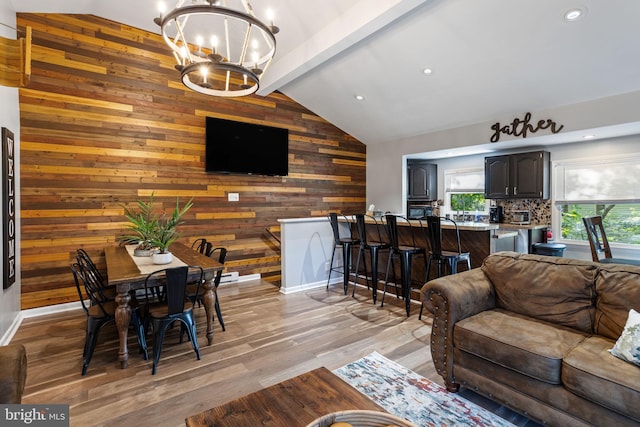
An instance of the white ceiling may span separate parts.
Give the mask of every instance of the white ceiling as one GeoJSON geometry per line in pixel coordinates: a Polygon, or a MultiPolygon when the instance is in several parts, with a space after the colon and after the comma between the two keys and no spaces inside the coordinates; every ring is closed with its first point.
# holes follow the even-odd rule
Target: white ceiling
{"type": "MultiPolygon", "coordinates": [[[[640,0],[270,0],[253,0],[252,5],[258,18],[264,19],[268,7],[276,12],[275,24],[280,27],[276,57],[262,80],[260,95],[279,90],[366,144],[389,143],[400,139],[470,124],[522,116],[524,112],[543,110],[640,90],[640,0]],[[587,14],[577,22],[567,23],[563,18],[565,11],[577,7],[586,8],[587,14]],[[421,72],[426,66],[434,71],[429,77],[421,72]],[[355,101],[355,94],[364,95],[364,101],[355,101]]],[[[159,32],[152,20],[157,14],[157,0],[11,0],[15,10],[21,12],[89,13],[150,31],[159,32]]]]}

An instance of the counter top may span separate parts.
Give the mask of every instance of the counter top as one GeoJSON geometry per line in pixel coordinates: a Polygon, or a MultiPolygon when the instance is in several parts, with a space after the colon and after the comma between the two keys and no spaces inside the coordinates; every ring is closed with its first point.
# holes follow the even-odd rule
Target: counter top
{"type": "Polygon", "coordinates": [[[549,228],[551,226],[548,224],[530,224],[522,225],[518,224],[500,223],[499,225],[498,223],[500,229],[509,230],[532,230],[549,228]]]}
{"type": "MultiPolygon", "coordinates": [[[[486,231],[495,230],[499,229],[500,224],[496,224],[476,222],[457,222],[458,230],[473,231],[486,231]]],[[[441,225],[442,229],[454,229],[455,227],[451,223],[444,221],[441,225]]],[[[420,222],[416,220],[409,220],[410,224],[414,226],[419,226],[420,222]]],[[[404,221],[399,220],[397,223],[399,226],[406,225],[404,221]]],[[[422,221],[422,225],[426,227],[427,226],[426,221],[422,221]]]]}

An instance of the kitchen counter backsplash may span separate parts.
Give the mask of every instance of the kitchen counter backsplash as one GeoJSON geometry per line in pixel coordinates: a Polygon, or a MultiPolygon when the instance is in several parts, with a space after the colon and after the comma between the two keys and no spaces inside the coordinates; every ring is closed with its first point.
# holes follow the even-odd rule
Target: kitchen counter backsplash
{"type": "Polygon", "coordinates": [[[496,200],[496,205],[503,207],[505,214],[505,222],[509,222],[510,213],[511,211],[520,210],[529,210],[530,214],[530,220],[531,224],[551,224],[551,200],[529,199],[518,199],[516,200],[496,200]]]}

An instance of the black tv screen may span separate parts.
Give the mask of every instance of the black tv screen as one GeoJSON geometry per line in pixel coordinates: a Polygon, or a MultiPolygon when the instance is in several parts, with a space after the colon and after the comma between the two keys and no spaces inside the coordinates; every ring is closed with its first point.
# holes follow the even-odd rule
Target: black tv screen
{"type": "Polygon", "coordinates": [[[288,129],[239,122],[222,119],[206,117],[206,158],[205,163],[207,172],[250,174],[276,176],[288,176],[288,129]]]}

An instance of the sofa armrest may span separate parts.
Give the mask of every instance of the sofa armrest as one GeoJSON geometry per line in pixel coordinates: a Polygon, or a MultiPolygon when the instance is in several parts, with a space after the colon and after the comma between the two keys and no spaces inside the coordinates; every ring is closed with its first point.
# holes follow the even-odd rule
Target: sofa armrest
{"type": "Polygon", "coordinates": [[[433,321],[430,347],[433,361],[437,372],[442,376],[449,391],[458,391],[460,385],[455,382],[453,367],[453,330],[456,322],[486,310],[495,308],[495,294],[491,283],[480,268],[476,268],[469,271],[442,277],[428,282],[421,288],[421,299],[425,307],[433,313],[433,321]]]}
{"type": "Polygon", "coordinates": [[[22,397],[26,381],[27,365],[27,359],[25,347],[21,344],[10,344],[6,346],[0,346],[0,404],[20,404],[22,397]]]}

